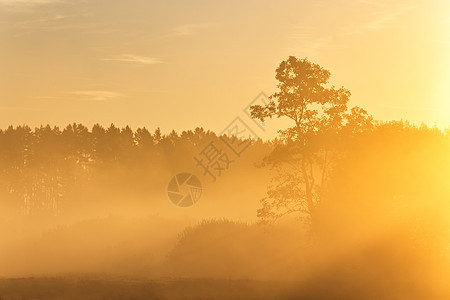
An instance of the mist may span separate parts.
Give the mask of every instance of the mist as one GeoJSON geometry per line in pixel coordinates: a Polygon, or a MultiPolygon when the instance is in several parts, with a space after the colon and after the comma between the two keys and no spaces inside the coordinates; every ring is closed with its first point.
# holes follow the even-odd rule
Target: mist
{"type": "Polygon", "coordinates": [[[363,298],[395,297],[399,299],[419,299],[433,295],[438,298],[448,295],[447,284],[450,272],[449,247],[449,189],[445,182],[450,172],[448,155],[450,148],[449,136],[437,129],[393,122],[378,125],[373,129],[348,140],[340,150],[330,154],[335,157],[335,163],[328,176],[327,195],[318,206],[314,221],[305,209],[292,210],[287,201],[295,195],[289,183],[282,174],[293,174],[290,166],[264,166],[265,158],[276,150],[280,141],[250,141],[251,145],[235,164],[215,182],[196,169],[193,157],[216,136],[210,132],[200,131],[197,142],[187,139],[188,134],[163,135],[160,140],[149,145],[140,145],[137,131],[132,134],[134,141],[127,150],[122,138],[129,130],[110,126],[103,134],[116,130],[119,143],[101,155],[98,151],[99,145],[88,129],[84,132],[93,139],[92,147],[81,150],[69,146],[79,144],[81,137],[77,136],[69,143],[62,138],[79,125],[69,126],[63,130],[47,127],[26,130],[20,139],[14,139],[23,127],[11,128],[1,132],[2,145],[16,145],[15,150],[2,146],[2,195],[0,262],[2,278],[61,278],[62,282],[72,276],[92,276],[96,278],[134,278],[153,281],[162,278],[201,280],[252,280],[258,282],[282,282],[283,297],[314,294],[319,300],[330,294],[344,296],[357,293],[363,298]],[[180,207],[171,202],[167,184],[172,175],[183,169],[191,169],[202,181],[202,198],[192,206],[180,207]],[[274,181],[283,200],[272,214],[263,215],[274,181]],[[76,156],[94,157],[82,165],[76,156]],[[282,217],[273,217],[287,208],[291,211],[282,217]],[[59,139],[69,149],[57,148],[59,139]],[[42,141],[43,133],[51,137],[42,141]]]}

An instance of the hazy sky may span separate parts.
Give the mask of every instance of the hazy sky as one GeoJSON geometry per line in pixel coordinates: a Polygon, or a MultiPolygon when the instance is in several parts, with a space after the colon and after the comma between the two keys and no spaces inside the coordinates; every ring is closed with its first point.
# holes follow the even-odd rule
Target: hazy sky
{"type": "Polygon", "coordinates": [[[34,126],[44,123],[63,126],[70,122],[81,122],[89,126],[95,123],[154,127],[159,126],[165,131],[187,129],[200,126],[219,131],[225,126],[261,91],[271,94],[275,88],[275,67],[290,55],[308,58],[331,70],[333,83],[347,87],[352,93],[351,104],[364,107],[377,118],[385,120],[405,118],[411,121],[450,126],[450,0],[375,0],[235,1],[195,0],[191,1],[105,0],[0,0],[0,126],[27,124],[34,126]]]}

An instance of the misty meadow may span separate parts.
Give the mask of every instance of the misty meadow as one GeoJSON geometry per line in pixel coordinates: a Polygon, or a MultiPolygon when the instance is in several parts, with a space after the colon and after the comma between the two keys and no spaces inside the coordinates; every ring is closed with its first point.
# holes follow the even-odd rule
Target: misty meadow
{"type": "Polygon", "coordinates": [[[450,99],[449,4],[444,0],[390,0],[206,1],[0,0],[0,253],[0,300],[71,299],[140,299],[443,300],[450,299],[450,99]]]}
{"type": "MultiPolygon", "coordinates": [[[[449,266],[449,189],[446,183],[449,167],[450,138],[447,131],[425,126],[418,127],[405,122],[378,122],[361,108],[347,106],[350,94],[345,88],[325,87],[331,73],[305,59],[290,57],[277,70],[280,92],[273,95],[267,105],[251,105],[251,116],[262,121],[271,116],[292,119],[294,126],[279,131],[279,137],[269,140],[221,136],[201,128],[165,134],[158,128],[151,132],[145,128],[137,128],[94,125],[91,130],[81,124],[71,124],[64,128],[43,126],[32,129],[27,126],[10,127],[0,132],[2,223],[2,276],[18,278],[36,277],[44,279],[2,280],[5,299],[34,297],[33,289],[43,298],[103,296],[121,299],[154,297],[159,298],[268,298],[348,299],[356,296],[360,299],[421,299],[446,296],[449,266]],[[176,207],[180,202],[171,202],[167,182],[181,170],[192,170],[201,179],[202,199],[196,203],[176,207]],[[226,151],[224,145],[247,145],[241,153],[226,151]],[[200,165],[198,156],[210,159],[200,165]],[[237,290],[236,295],[230,295],[229,286],[237,290]]],[[[175,188],[180,197],[195,197],[195,186],[181,180],[175,188]]]]}

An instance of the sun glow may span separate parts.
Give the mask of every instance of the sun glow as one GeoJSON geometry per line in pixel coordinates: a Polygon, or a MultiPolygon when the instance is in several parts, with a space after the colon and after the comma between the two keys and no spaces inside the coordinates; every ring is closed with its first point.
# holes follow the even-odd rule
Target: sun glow
{"type": "Polygon", "coordinates": [[[443,72],[442,77],[441,88],[438,94],[439,99],[440,97],[440,105],[443,109],[443,115],[445,124],[442,124],[443,126],[448,127],[450,126],[450,20],[447,18],[450,13],[450,2],[444,0],[446,9],[444,11],[445,18],[442,18],[442,40],[440,41],[440,45],[443,49],[442,72],[443,72]]]}

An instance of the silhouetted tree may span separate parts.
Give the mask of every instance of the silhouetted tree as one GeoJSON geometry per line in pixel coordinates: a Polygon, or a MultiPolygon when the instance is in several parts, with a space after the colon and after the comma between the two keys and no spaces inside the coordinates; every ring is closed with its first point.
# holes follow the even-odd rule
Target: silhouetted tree
{"type": "Polygon", "coordinates": [[[347,105],[351,94],[346,88],[327,87],[331,72],[305,59],[298,59],[292,56],[280,64],[276,71],[276,75],[278,91],[270,96],[271,101],[266,105],[256,105],[251,107],[251,116],[264,122],[268,117],[288,118],[293,122],[293,126],[280,131],[280,141],[272,153],[267,157],[266,162],[277,168],[279,173],[276,183],[268,189],[268,197],[262,199],[262,208],[258,211],[258,215],[264,221],[276,219],[284,215],[296,212],[307,215],[310,221],[314,223],[317,205],[324,196],[328,174],[331,166],[334,147],[338,145],[340,136],[346,131],[355,132],[361,126],[367,126],[373,121],[363,109],[353,108],[349,113],[347,105]]]}

